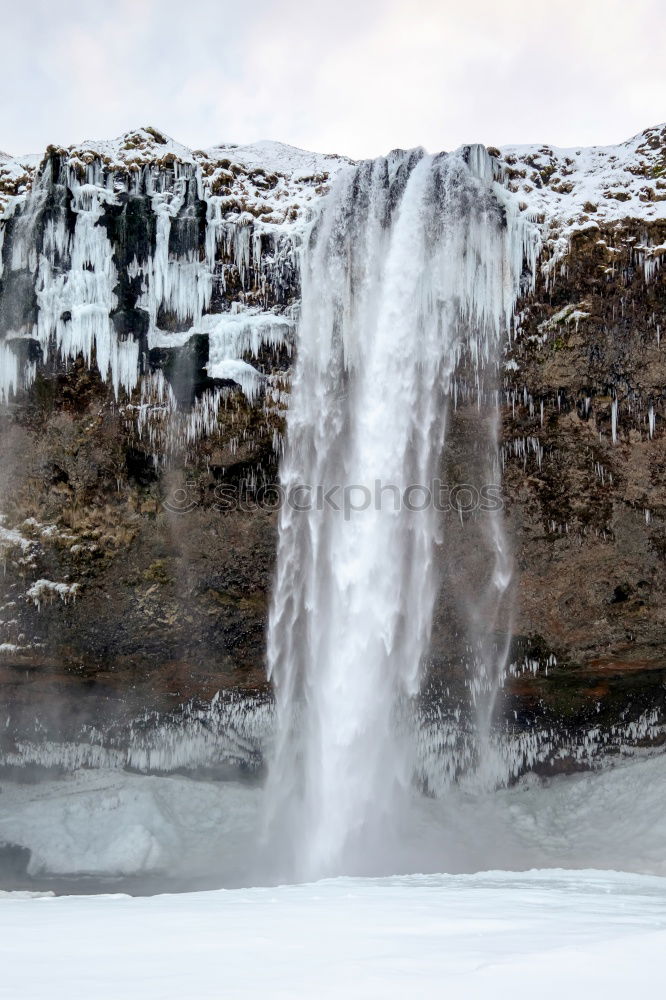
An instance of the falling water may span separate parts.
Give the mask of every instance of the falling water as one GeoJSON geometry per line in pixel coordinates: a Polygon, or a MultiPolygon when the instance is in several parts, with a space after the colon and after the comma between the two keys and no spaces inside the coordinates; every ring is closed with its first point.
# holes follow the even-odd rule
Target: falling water
{"type": "MultiPolygon", "coordinates": [[[[374,869],[397,826],[413,770],[409,739],[398,719],[418,692],[423,660],[427,654],[442,557],[440,515],[428,498],[446,439],[448,392],[456,366],[465,358],[477,373],[496,368],[499,348],[519,287],[528,234],[501,188],[493,181],[493,162],[483,147],[473,146],[448,156],[400,151],[349,170],[338,177],[312,230],[304,260],[299,350],[288,420],[288,443],[281,473],[286,498],[280,514],[277,573],[269,627],[269,670],[276,690],[278,729],[269,785],[271,845],[289,844],[290,875],[304,877],[374,869]]],[[[468,618],[479,658],[479,687],[496,685],[498,672],[485,632],[492,629],[510,579],[510,561],[500,519],[494,518],[487,529],[494,571],[468,618]]]]}

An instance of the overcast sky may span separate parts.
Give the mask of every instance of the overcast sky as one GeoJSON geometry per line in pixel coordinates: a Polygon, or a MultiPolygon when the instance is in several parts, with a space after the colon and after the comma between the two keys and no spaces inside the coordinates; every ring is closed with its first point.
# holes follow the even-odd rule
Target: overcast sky
{"type": "Polygon", "coordinates": [[[6,0],[2,3],[0,148],[13,154],[42,151],[49,142],[68,144],[87,138],[109,138],[142,124],[153,124],[190,147],[273,138],[317,151],[345,153],[355,157],[377,156],[396,146],[448,150],[464,142],[548,142],[559,145],[614,143],[666,119],[666,3],[662,0],[334,0],[90,0],[6,0]]]}

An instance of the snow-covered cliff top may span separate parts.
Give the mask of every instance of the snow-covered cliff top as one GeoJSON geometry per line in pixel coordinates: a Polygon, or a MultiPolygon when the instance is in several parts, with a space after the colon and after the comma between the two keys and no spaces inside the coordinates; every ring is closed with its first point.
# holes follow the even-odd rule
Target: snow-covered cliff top
{"type": "MultiPolygon", "coordinates": [[[[547,239],[555,243],[576,229],[602,222],[638,217],[647,221],[666,219],[666,124],[649,129],[616,146],[558,148],[545,145],[511,145],[491,150],[505,169],[505,183],[516,195],[523,210],[545,225],[547,239]]],[[[303,217],[304,210],[326,190],[327,183],[341,167],[352,162],[346,157],[308,152],[279,142],[264,141],[249,145],[221,144],[205,150],[191,150],[150,126],[132,131],[114,140],[89,141],[63,149],[50,146],[46,153],[59,152],[78,171],[99,158],[109,171],[136,172],[148,165],[188,164],[200,168],[204,192],[228,199],[230,211],[245,210],[267,223],[285,224],[303,217]]],[[[0,152],[0,212],[29,191],[42,158],[36,155],[12,157],[0,152]]]]}
{"type": "MultiPolygon", "coordinates": [[[[20,354],[20,340],[36,340],[46,358],[54,343],[61,357],[95,356],[102,375],[130,393],[137,385],[141,369],[139,338],[128,332],[120,315],[131,312],[138,330],[144,322],[148,349],[183,346],[196,333],[208,337],[208,378],[239,383],[252,399],[258,392],[260,373],[248,370],[246,353],[258,358],[261,347],[287,346],[293,323],[291,308],[298,293],[298,248],[312,208],[325,193],[334,174],[354,161],[338,156],[312,153],[270,140],[250,145],[219,145],[207,150],[191,150],[148,126],[109,141],[91,141],[67,148],[48,147],[44,156],[10,157],[0,153],[0,249],[7,231],[12,231],[0,260],[6,304],[0,343],[0,402],[34,379],[35,365],[20,354]],[[155,227],[145,246],[117,248],[113,229],[101,221],[106,211],[120,210],[132,193],[149,201],[155,227]],[[76,224],[71,234],[64,211],[56,212],[41,243],[36,235],[43,189],[36,182],[43,172],[48,183],[54,157],[60,184],[67,184],[76,224]],[[34,308],[16,283],[22,270],[33,277],[34,308]],[[205,201],[204,236],[196,220],[205,201]]],[[[549,278],[566,255],[574,232],[631,219],[646,226],[625,235],[650,281],[666,256],[664,235],[647,232],[648,223],[666,219],[666,125],[650,129],[618,146],[565,149],[532,145],[489,150],[500,166],[501,184],[513,193],[518,209],[542,228],[542,273],[549,278]]]]}
{"type": "MultiPolygon", "coordinates": [[[[177,164],[193,166],[200,169],[204,196],[221,196],[228,204],[221,204],[222,211],[247,212],[266,223],[285,224],[300,218],[308,204],[322,195],[329,177],[344,165],[353,162],[345,157],[313,153],[277,142],[264,141],[249,145],[222,144],[206,150],[191,150],[151,126],[129,132],[113,140],[89,141],[66,148],[50,146],[44,155],[60,154],[76,172],[83,176],[88,165],[100,159],[106,171],[127,174],[137,173],[147,166],[168,167],[177,164]]],[[[15,158],[0,152],[0,216],[9,206],[29,192],[42,159],[35,155],[15,158]]]]}
{"type": "Polygon", "coordinates": [[[563,255],[573,232],[626,219],[638,219],[650,222],[666,219],[666,124],[648,129],[619,145],[602,147],[505,146],[501,150],[491,149],[505,170],[504,182],[516,195],[522,209],[543,225],[545,241],[556,259],[563,255]]]}

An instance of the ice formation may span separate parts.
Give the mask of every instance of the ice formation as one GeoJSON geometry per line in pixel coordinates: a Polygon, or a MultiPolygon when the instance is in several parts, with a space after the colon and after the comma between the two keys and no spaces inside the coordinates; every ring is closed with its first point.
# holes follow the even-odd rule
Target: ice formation
{"type": "Polygon", "coordinates": [[[77,583],[54,582],[46,579],[39,579],[29,587],[26,593],[26,597],[34,602],[38,609],[46,602],[51,601],[58,598],[65,603],[71,600],[75,599],[79,586],[77,583]]]}
{"type": "MultiPolygon", "coordinates": [[[[327,180],[345,160],[312,154],[275,143],[192,152],[153,129],[140,129],[109,143],[89,143],[67,150],[50,149],[39,167],[35,162],[0,159],[2,191],[16,191],[0,203],[0,260],[9,308],[0,340],[0,404],[31,384],[39,364],[69,364],[80,357],[88,367],[95,364],[102,378],[136,408],[136,393],[145,397],[144,381],[156,374],[148,356],[153,349],[178,350],[199,333],[209,341],[207,376],[221,385],[239,385],[252,403],[271,389],[270,373],[255,368],[262,347],[291,350],[292,321],[287,305],[297,283],[299,235],[311,201],[318,199],[327,180]],[[34,310],[21,309],[20,301],[30,301],[30,285],[34,291],[34,310]],[[38,362],[31,346],[35,343],[41,348],[38,362]]],[[[173,427],[169,440],[208,430],[210,424],[194,415],[185,434],[181,425],[173,427]]],[[[204,391],[203,409],[209,411],[225,399],[218,386],[204,391]]]]}
{"type": "MultiPolygon", "coordinates": [[[[29,875],[154,876],[153,887],[169,888],[163,880],[206,878],[206,885],[271,884],[278,875],[270,857],[265,867],[257,850],[264,793],[258,784],[227,781],[202,781],[181,774],[147,776],[120,769],[112,760],[95,769],[82,768],[75,773],[57,774],[39,783],[3,778],[3,809],[0,815],[0,841],[24,848],[29,875]]],[[[367,869],[379,873],[402,871],[484,871],[489,868],[592,867],[666,875],[664,851],[666,828],[663,806],[663,762],[659,756],[637,758],[599,771],[540,780],[532,774],[490,795],[449,785],[444,798],[424,797],[413,789],[403,816],[407,834],[397,849],[388,841],[383,842],[367,869]]]]}

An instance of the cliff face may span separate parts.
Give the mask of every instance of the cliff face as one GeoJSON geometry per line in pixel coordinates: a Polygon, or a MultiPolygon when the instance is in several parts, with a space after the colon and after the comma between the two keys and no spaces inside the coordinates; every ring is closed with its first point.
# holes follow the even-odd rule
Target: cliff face
{"type": "MultiPolygon", "coordinates": [[[[518,635],[541,663],[550,652],[558,662],[545,678],[543,668],[516,690],[536,714],[545,702],[545,717],[554,725],[562,717],[581,726],[598,724],[607,731],[627,719],[663,720],[666,671],[666,577],[665,552],[666,450],[665,440],[666,360],[660,343],[666,308],[666,276],[661,266],[666,252],[666,129],[651,129],[619,149],[581,152],[587,174],[578,183],[576,150],[563,155],[546,149],[521,159],[528,175],[513,182],[525,186],[542,179],[537,200],[550,226],[534,295],[519,307],[516,336],[506,369],[507,409],[504,422],[505,482],[518,566],[518,635]]],[[[515,150],[504,154],[509,171],[523,172],[515,150]]]]}
{"type": "MultiPolygon", "coordinates": [[[[2,269],[0,273],[0,541],[5,571],[0,584],[0,698],[8,711],[5,751],[30,734],[76,738],[85,727],[122,723],[146,708],[163,711],[223,689],[254,690],[264,687],[265,624],[275,548],[274,484],[282,439],[298,296],[298,255],[309,210],[343,162],[270,143],[192,152],[150,129],[68,150],[49,149],[41,162],[0,159],[2,269]]],[[[666,531],[664,417],[666,363],[660,344],[665,305],[666,201],[666,128],[651,130],[621,146],[596,151],[522,147],[493,150],[520,206],[541,228],[543,246],[534,290],[520,302],[503,373],[503,496],[514,544],[517,605],[511,675],[504,708],[523,732],[560,730],[571,743],[597,727],[601,739],[658,738],[663,719],[666,531]]],[[[432,683],[451,683],[458,658],[451,582],[444,581],[435,626],[430,670],[432,683]]],[[[447,471],[460,483],[480,413],[466,397],[462,376],[447,471]]],[[[451,545],[473,549],[474,518],[449,524],[451,545]]]]}

